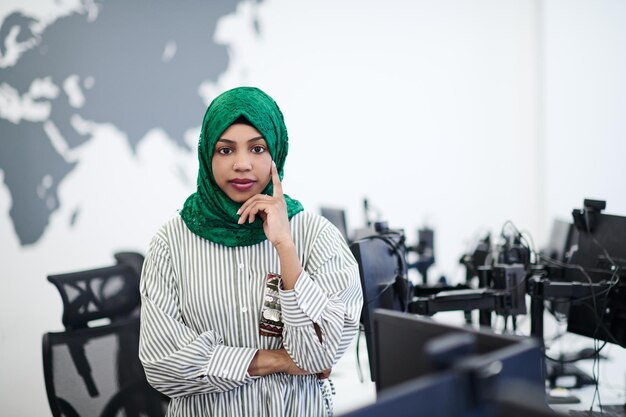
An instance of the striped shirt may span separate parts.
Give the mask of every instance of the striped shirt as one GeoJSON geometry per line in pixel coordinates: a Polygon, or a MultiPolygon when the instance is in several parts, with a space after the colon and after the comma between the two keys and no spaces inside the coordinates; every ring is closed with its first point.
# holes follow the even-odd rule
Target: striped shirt
{"type": "Polygon", "coordinates": [[[297,214],[290,221],[292,235],[303,269],[293,290],[278,289],[277,305],[271,304],[281,313],[282,337],[260,335],[260,322],[268,296],[268,274],[280,273],[280,260],[271,243],[267,240],[252,246],[228,247],[211,242],[192,233],[178,215],[162,226],[153,239],[143,267],[140,289],[142,298],[140,355],[148,380],[152,386],[172,398],[166,416],[324,416],[332,414],[332,404],[328,388],[314,374],[332,367],[345,351],[356,333],[362,305],[362,297],[357,264],[338,230],[323,217],[306,211],[297,214]],[[299,376],[277,373],[261,377],[249,377],[247,369],[257,349],[276,349],[285,348],[297,366],[313,374],[299,376]],[[313,323],[318,325],[322,333],[322,343],[318,339],[313,323]]]}

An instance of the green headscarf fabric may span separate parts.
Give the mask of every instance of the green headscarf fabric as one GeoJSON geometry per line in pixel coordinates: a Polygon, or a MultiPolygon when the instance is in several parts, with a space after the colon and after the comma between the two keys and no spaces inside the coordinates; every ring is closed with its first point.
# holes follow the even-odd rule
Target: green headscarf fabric
{"type": "MultiPolygon", "coordinates": [[[[180,214],[187,227],[195,234],[210,241],[230,247],[254,245],[267,239],[262,227],[262,222],[258,217],[253,223],[237,224],[239,217],[236,213],[241,204],[231,200],[216,184],[212,171],[212,159],[216,142],[227,128],[241,116],[245,117],[264,137],[281,179],[288,150],[288,136],[282,113],[273,99],[258,88],[250,87],[239,87],[227,91],[215,98],[209,106],[204,116],[198,148],[199,168],[196,192],[188,197],[180,214]]],[[[299,202],[285,195],[289,220],[304,208],[299,202]]],[[[272,196],[273,188],[271,181],[262,193],[272,196]]]]}

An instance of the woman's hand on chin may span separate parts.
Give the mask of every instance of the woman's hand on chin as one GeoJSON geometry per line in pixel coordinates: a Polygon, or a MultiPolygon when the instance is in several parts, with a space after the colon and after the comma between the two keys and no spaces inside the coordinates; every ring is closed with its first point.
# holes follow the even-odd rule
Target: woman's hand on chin
{"type": "Polygon", "coordinates": [[[240,217],[238,221],[239,224],[250,223],[254,222],[258,215],[263,221],[263,229],[269,241],[276,247],[286,244],[293,244],[290,229],[286,203],[284,197],[281,182],[277,170],[276,165],[272,162],[271,175],[273,186],[273,195],[258,194],[245,201],[237,212],[240,217]]]}

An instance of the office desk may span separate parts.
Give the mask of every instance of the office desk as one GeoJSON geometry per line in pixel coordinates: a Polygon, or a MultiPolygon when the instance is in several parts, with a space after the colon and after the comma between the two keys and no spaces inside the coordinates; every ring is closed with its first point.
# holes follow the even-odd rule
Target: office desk
{"type": "MultiPolygon", "coordinates": [[[[595,386],[587,386],[577,389],[570,390],[571,394],[577,396],[581,402],[577,404],[555,404],[551,405],[553,409],[566,413],[570,410],[589,410],[593,401],[593,410],[600,411],[599,404],[606,405],[622,405],[626,403],[626,349],[620,346],[607,343],[600,353],[608,358],[599,360],[599,385],[598,390],[600,395],[596,397],[594,401],[595,386]]],[[[548,356],[557,357],[560,352],[572,352],[585,348],[593,347],[593,339],[568,333],[552,344],[548,350],[548,356]]],[[[593,377],[593,359],[577,361],[575,366],[593,377]]]]}

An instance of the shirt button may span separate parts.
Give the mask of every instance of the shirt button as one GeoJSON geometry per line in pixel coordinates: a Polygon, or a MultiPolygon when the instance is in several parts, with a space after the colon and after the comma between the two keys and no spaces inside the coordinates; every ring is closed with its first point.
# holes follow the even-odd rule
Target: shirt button
{"type": "Polygon", "coordinates": [[[245,306],[241,308],[241,312],[246,313],[248,311],[247,306],[246,308],[245,306]]]}
{"type": "Polygon", "coordinates": [[[243,263],[239,263],[238,267],[241,271],[242,269],[243,271],[244,265],[243,263]]]}

